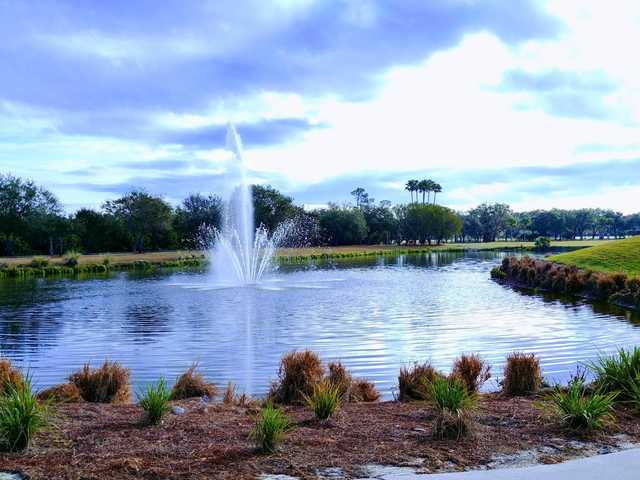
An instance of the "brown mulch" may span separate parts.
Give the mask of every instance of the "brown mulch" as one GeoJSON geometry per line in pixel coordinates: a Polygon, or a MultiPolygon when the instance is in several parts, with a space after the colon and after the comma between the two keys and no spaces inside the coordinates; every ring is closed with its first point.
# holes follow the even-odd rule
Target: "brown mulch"
{"type": "MultiPolygon", "coordinates": [[[[314,421],[311,412],[302,407],[287,408],[287,412],[294,421],[294,427],[277,453],[269,455],[258,454],[247,435],[253,425],[252,412],[249,408],[185,401],[177,402],[188,410],[182,415],[168,415],[161,426],[143,426],[141,409],[134,405],[110,405],[85,403],[58,405],[54,426],[38,434],[29,450],[19,454],[0,454],[0,469],[22,471],[32,479],[252,479],[263,473],[281,473],[308,479],[317,478],[317,472],[330,467],[341,467],[347,476],[357,475],[359,466],[369,464],[412,465],[417,458],[424,459],[419,471],[461,470],[488,463],[496,453],[508,454],[536,447],[551,446],[554,453],[541,460],[552,463],[577,454],[569,445],[572,439],[585,440],[564,430],[534,406],[535,400],[528,398],[508,398],[495,394],[484,395],[475,416],[476,424],[473,438],[459,441],[436,441],[431,438],[432,412],[425,404],[390,402],[345,405],[335,419],[323,424],[314,421]]],[[[640,441],[640,418],[625,411],[618,411],[618,425],[588,438],[589,442],[603,446],[616,444],[615,434],[624,433],[633,441],[640,441]]]]}

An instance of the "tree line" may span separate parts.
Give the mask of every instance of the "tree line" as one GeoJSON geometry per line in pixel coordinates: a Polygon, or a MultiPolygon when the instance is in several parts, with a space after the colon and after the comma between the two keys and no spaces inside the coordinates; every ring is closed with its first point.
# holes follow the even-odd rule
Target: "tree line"
{"type": "MultiPolygon", "coordinates": [[[[448,241],[493,241],[497,239],[530,240],[540,236],[562,239],[621,236],[640,233],[640,214],[626,216],[609,210],[592,209],[513,212],[507,204],[485,204],[463,213],[435,204],[435,196],[443,187],[425,184],[412,191],[410,204],[394,206],[387,200],[377,202],[360,187],[351,192],[356,203],[340,205],[331,203],[325,208],[309,211],[295,204],[292,198],[269,186],[252,185],[255,223],[272,231],[285,220],[294,220],[295,229],[289,240],[291,246],[370,244],[401,242],[440,243],[448,241]]],[[[105,203],[98,209],[83,208],[72,214],[66,214],[55,195],[31,181],[8,175],[0,175],[0,256],[40,254],[63,254],[71,250],[90,253],[184,249],[201,248],[200,239],[203,225],[220,229],[223,220],[225,204],[218,195],[191,194],[175,207],[162,198],[140,190],[131,191],[105,203]]]]}

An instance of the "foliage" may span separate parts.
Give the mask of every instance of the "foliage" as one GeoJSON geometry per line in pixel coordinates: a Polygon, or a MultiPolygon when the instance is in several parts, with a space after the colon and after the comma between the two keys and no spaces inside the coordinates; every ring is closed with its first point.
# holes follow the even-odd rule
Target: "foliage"
{"type": "Polygon", "coordinates": [[[317,420],[328,420],[335,412],[339,408],[342,397],[340,386],[333,384],[330,380],[325,380],[313,386],[311,394],[304,396],[305,403],[314,413],[317,420]]]}
{"type": "Polygon", "coordinates": [[[343,245],[360,244],[366,239],[367,233],[367,224],[362,210],[358,208],[346,207],[339,207],[333,204],[330,208],[319,211],[319,224],[323,241],[331,245],[343,245]]]}
{"type": "Polygon", "coordinates": [[[602,355],[595,361],[588,363],[587,366],[595,375],[595,383],[599,389],[606,393],[619,392],[620,399],[625,400],[630,400],[640,407],[640,396],[636,395],[640,392],[640,347],[636,347],[631,350],[620,349],[617,354],[608,356],[602,355]]]}
{"type": "Polygon", "coordinates": [[[434,205],[413,204],[408,206],[396,207],[396,214],[398,217],[400,234],[403,239],[410,240],[417,240],[430,243],[435,240],[439,245],[442,241],[453,238],[462,232],[462,219],[452,210],[442,206],[434,205]]]}
{"type": "Polygon", "coordinates": [[[81,255],[79,252],[75,251],[69,251],[65,253],[63,261],[64,266],[73,268],[78,266],[79,264],[79,260],[81,255]]]}
{"type": "Polygon", "coordinates": [[[39,392],[37,396],[39,401],[45,401],[55,403],[76,403],[82,401],[81,393],[78,387],[72,383],[65,383],[48,388],[39,392]]]}
{"type": "Polygon", "coordinates": [[[475,407],[477,400],[475,393],[470,393],[465,385],[459,378],[452,376],[447,378],[438,376],[431,381],[424,381],[424,387],[427,393],[427,401],[437,410],[437,414],[433,432],[434,437],[439,438],[458,439],[470,433],[471,421],[469,417],[470,410],[475,407]]]}
{"type": "Polygon", "coordinates": [[[458,378],[466,387],[469,393],[474,393],[478,392],[480,388],[491,376],[491,367],[487,364],[476,354],[467,355],[463,354],[453,362],[452,376],[458,378]]]}
{"type": "Polygon", "coordinates": [[[151,385],[148,385],[145,391],[138,393],[138,398],[140,406],[142,407],[146,414],[146,421],[150,424],[159,424],[163,417],[170,409],[169,401],[171,398],[171,392],[168,388],[163,378],[162,377],[155,386],[151,385]]]}
{"type": "Polygon", "coordinates": [[[381,395],[373,383],[365,379],[354,379],[352,383],[349,398],[349,402],[375,402],[379,400],[381,395]]]}
{"type": "Polygon", "coordinates": [[[30,266],[34,268],[43,268],[49,265],[49,259],[45,257],[38,256],[34,256],[31,261],[30,266]]]}
{"type": "Polygon", "coordinates": [[[542,378],[540,366],[538,358],[533,353],[529,354],[520,352],[514,352],[507,357],[507,362],[504,371],[503,391],[509,395],[519,396],[532,394],[537,392],[542,383],[542,378]]]}
{"type": "Polygon", "coordinates": [[[200,234],[203,225],[210,228],[220,229],[224,210],[224,206],[222,200],[219,196],[212,195],[206,196],[199,194],[193,194],[188,196],[176,210],[173,222],[174,227],[182,247],[192,249],[198,249],[202,247],[201,243],[200,234]]]}
{"type": "Polygon", "coordinates": [[[445,376],[439,372],[428,363],[416,363],[409,367],[401,367],[399,375],[399,401],[424,400],[429,396],[424,384],[432,383],[436,378],[441,378],[445,376]]]}
{"type": "Polygon", "coordinates": [[[274,232],[278,225],[286,221],[294,218],[300,215],[304,210],[300,207],[295,205],[292,198],[284,195],[271,186],[252,185],[252,196],[254,208],[254,218],[256,227],[262,226],[270,232],[274,232]]]}
{"type": "Polygon", "coordinates": [[[380,394],[374,384],[364,379],[354,379],[341,362],[331,362],[328,366],[329,374],[326,379],[339,390],[340,396],[343,401],[354,402],[374,402],[380,399],[380,394]]]}
{"type": "Polygon", "coordinates": [[[47,403],[41,403],[32,392],[31,380],[28,376],[19,387],[10,385],[0,397],[0,443],[4,449],[14,452],[26,449],[29,445],[34,434],[40,429],[47,425],[49,417],[49,408],[47,403]]]}
{"type": "Polygon", "coordinates": [[[129,370],[123,367],[117,362],[110,362],[106,359],[102,366],[96,369],[91,369],[89,363],[85,364],[81,370],[72,374],[69,379],[79,390],[82,397],[85,401],[99,403],[124,403],[130,399],[129,370]]]}
{"type": "Polygon", "coordinates": [[[186,399],[196,397],[203,397],[205,396],[211,399],[217,395],[217,387],[213,384],[207,383],[201,373],[197,372],[198,364],[194,362],[191,367],[177,379],[177,380],[171,391],[171,400],[186,399]]]}
{"type": "Polygon", "coordinates": [[[564,390],[557,385],[548,398],[552,410],[560,419],[563,425],[572,430],[589,430],[600,429],[614,421],[613,405],[618,393],[616,392],[587,394],[584,383],[584,379],[576,376],[569,384],[568,388],[564,390]]]}
{"type": "Polygon", "coordinates": [[[551,242],[549,238],[547,237],[540,236],[535,239],[534,245],[534,249],[540,251],[548,250],[551,246],[551,242]]]}
{"type": "Polygon", "coordinates": [[[281,409],[275,408],[270,401],[261,410],[255,418],[255,423],[253,428],[250,433],[250,438],[254,440],[257,446],[262,452],[267,453],[274,452],[277,446],[281,441],[286,433],[291,427],[291,423],[289,419],[281,409]]]}
{"type": "Polygon", "coordinates": [[[308,350],[303,351],[294,351],[287,354],[282,358],[279,370],[279,381],[273,386],[269,396],[275,403],[288,404],[300,404],[304,403],[305,397],[311,395],[315,386],[322,381],[324,374],[324,370],[319,356],[315,353],[308,350]]]}
{"type": "Polygon", "coordinates": [[[22,373],[17,369],[13,367],[10,360],[4,358],[0,358],[0,395],[7,389],[11,387],[17,388],[21,386],[24,381],[22,373]]]}

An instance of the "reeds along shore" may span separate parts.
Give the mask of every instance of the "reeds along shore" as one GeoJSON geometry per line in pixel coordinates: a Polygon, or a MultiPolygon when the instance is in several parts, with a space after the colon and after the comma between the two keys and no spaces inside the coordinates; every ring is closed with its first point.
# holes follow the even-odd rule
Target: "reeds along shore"
{"type": "Polygon", "coordinates": [[[563,265],[540,259],[536,259],[527,256],[520,258],[512,257],[504,258],[501,265],[491,270],[491,277],[518,286],[565,294],[576,295],[595,300],[605,301],[631,309],[640,309],[640,277],[630,277],[621,273],[606,273],[580,269],[574,266],[563,265]]]}
{"type": "MultiPolygon", "coordinates": [[[[587,384],[584,370],[577,372],[567,386],[544,387],[538,356],[530,353],[515,352],[509,355],[499,382],[502,396],[534,396],[540,400],[540,407],[567,428],[584,432],[602,428],[616,421],[615,405],[621,402],[640,412],[640,347],[630,351],[620,350],[616,355],[604,356],[587,366],[593,375],[593,382],[587,384]]],[[[231,382],[222,396],[222,404],[245,408],[254,420],[254,427],[247,433],[261,451],[267,453],[275,450],[279,442],[295,425],[287,415],[286,408],[307,408],[319,425],[331,421],[345,403],[378,402],[380,395],[374,384],[364,379],[355,378],[339,361],[325,365],[316,353],[307,350],[290,352],[282,358],[278,376],[266,398],[259,400],[237,394],[231,382]]],[[[106,361],[96,369],[87,364],[69,376],[67,383],[36,392],[32,390],[30,377],[13,366],[9,360],[0,358],[0,448],[9,451],[20,451],[28,447],[33,436],[48,425],[48,420],[56,404],[82,402],[123,404],[132,402],[129,370],[117,362],[106,361]]],[[[433,437],[440,440],[459,440],[474,435],[474,412],[484,396],[480,392],[482,386],[491,376],[491,367],[475,354],[464,354],[456,359],[449,374],[437,370],[427,362],[405,366],[399,371],[397,402],[422,402],[435,413],[431,416],[433,437]]],[[[136,402],[141,408],[140,425],[158,425],[170,410],[172,401],[199,397],[208,404],[221,393],[216,386],[206,381],[194,363],[170,388],[163,378],[136,393],[136,402]]]]}

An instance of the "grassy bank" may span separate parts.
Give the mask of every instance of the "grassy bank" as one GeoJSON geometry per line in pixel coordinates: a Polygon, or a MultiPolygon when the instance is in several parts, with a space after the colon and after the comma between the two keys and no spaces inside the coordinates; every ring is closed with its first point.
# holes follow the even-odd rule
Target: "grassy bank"
{"type": "MultiPolygon", "coordinates": [[[[65,257],[14,257],[0,258],[0,278],[72,275],[80,273],[103,273],[113,270],[146,270],[156,268],[172,268],[202,266],[207,262],[203,251],[166,251],[136,254],[130,253],[79,255],[76,266],[67,266],[65,257]]],[[[521,242],[499,241],[483,243],[453,243],[428,246],[359,245],[349,246],[327,247],[285,248],[278,250],[277,256],[284,261],[304,261],[318,259],[330,259],[399,254],[424,253],[435,251],[494,250],[533,250],[534,242],[521,242]]],[[[552,241],[553,248],[583,248],[595,245],[608,244],[607,240],[552,241]]]]}
{"type": "Polygon", "coordinates": [[[575,266],[579,268],[608,273],[623,273],[629,276],[640,276],[640,236],[598,245],[592,247],[571,252],[564,253],[550,257],[549,260],[562,264],[575,266]]]}

